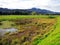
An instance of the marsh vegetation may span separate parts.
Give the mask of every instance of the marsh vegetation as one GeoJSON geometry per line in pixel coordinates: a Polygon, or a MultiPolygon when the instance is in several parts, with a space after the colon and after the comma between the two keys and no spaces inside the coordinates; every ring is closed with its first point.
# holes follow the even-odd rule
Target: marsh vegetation
{"type": "MultiPolygon", "coordinates": [[[[13,16],[10,17],[9,16],[5,16],[5,17],[3,16],[2,17],[4,17],[4,18],[0,18],[1,21],[0,21],[0,33],[2,31],[4,33],[4,36],[0,36],[1,37],[0,44],[2,44],[2,45],[37,45],[39,43],[40,40],[42,40],[49,35],[47,35],[49,32],[52,32],[52,30],[54,30],[54,27],[55,27],[56,21],[57,20],[56,17],[53,18],[50,18],[48,16],[45,16],[46,17],[42,16],[39,18],[39,16],[36,16],[34,17],[34,16],[33,17],[30,16],[30,17],[29,16],[26,16],[26,17],[25,16],[21,16],[21,18],[17,16],[15,17],[15,19],[13,18],[13,16]],[[8,17],[9,17],[9,20],[8,17]],[[7,17],[7,18],[6,17],[7,17]],[[18,18],[17,17],[18,17],[18,18]],[[22,18],[23,17],[23,18],[22,18]],[[25,18],[24,17],[25,17],[25,18]]],[[[1,34],[2,34],[2,33],[1,34]]]]}

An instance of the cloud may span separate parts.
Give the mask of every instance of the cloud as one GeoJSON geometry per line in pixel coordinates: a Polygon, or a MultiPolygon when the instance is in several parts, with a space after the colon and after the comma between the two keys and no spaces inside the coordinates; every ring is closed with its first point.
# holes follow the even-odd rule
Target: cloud
{"type": "Polygon", "coordinates": [[[0,0],[0,1],[0,5],[2,5],[2,7],[15,8],[28,8],[35,7],[39,7],[45,5],[47,5],[48,0],[44,0],[46,1],[42,0],[28,0],[30,1],[26,0],[7,0],[9,1],[5,0],[4,1],[0,0]]]}
{"type": "Polygon", "coordinates": [[[60,0],[50,0],[49,5],[48,3],[48,7],[47,5],[46,8],[53,11],[60,12],[60,0]]]}
{"type": "Polygon", "coordinates": [[[46,9],[54,11],[60,11],[59,8],[60,10],[60,0],[0,0],[0,7],[8,8],[13,9],[17,9],[15,8],[21,9],[25,9],[34,7],[39,8],[46,9]]]}

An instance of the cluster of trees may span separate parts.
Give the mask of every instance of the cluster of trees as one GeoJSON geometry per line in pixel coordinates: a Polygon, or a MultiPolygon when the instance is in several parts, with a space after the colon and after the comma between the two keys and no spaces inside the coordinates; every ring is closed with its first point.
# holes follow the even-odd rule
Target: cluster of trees
{"type": "Polygon", "coordinates": [[[47,15],[60,15],[60,13],[56,12],[54,12],[47,10],[43,10],[34,8],[30,9],[10,9],[4,8],[0,8],[0,15],[34,15],[38,14],[47,15]]]}
{"type": "Polygon", "coordinates": [[[28,15],[32,13],[30,11],[22,10],[10,10],[6,11],[0,11],[0,15],[28,15]]]}

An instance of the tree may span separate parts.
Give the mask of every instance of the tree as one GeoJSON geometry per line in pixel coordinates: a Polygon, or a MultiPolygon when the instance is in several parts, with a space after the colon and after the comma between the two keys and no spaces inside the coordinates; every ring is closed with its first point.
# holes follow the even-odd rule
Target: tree
{"type": "Polygon", "coordinates": [[[33,12],[30,14],[35,15],[36,15],[36,12],[33,12]]]}

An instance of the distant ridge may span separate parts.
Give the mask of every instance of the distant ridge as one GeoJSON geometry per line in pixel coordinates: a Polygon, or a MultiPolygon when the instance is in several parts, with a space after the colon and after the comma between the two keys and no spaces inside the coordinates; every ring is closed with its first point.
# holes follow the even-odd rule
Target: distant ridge
{"type": "Polygon", "coordinates": [[[37,14],[60,14],[60,12],[54,12],[49,10],[36,8],[26,9],[12,9],[4,8],[0,8],[0,15],[2,15],[6,14],[4,15],[9,14],[15,14],[13,15],[18,14],[16,15],[20,14],[18,15],[23,15],[27,14],[28,15],[32,13],[33,12],[35,12],[37,14]]]}

